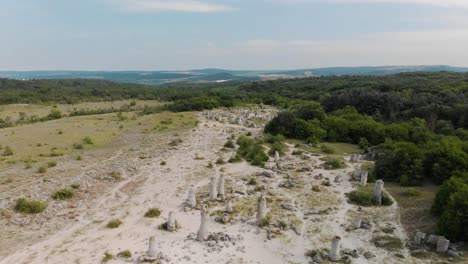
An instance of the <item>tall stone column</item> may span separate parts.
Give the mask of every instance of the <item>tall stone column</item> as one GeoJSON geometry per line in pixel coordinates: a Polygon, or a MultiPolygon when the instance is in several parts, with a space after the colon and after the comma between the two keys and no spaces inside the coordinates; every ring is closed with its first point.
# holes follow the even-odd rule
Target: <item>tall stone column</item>
{"type": "Polygon", "coordinates": [[[166,226],[167,226],[167,230],[170,231],[175,231],[176,229],[176,218],[175,220],[174,212],[172,211],[170,211],[168,216],[168,220],[166,226]]]}
{"type": "Polygon", "coordinates": [[[190,189],[188,195],[187,201],[189,206],[193,207],[192,208],[196,207],[197,203],[195,193],[196,192],[192,189],[190,189]]]}
{"type": "Polygon", "coordinates": [[[213,177],[211,177],[210,182],[210,200],[216,200],[217,198],[217,192],[216,179],[213,175],[213,177]]]}
{"type": "Polygon", "coordinates": [[[225,197],[225,182],[224,177],[222,174],[219,178],[218,187],[218,194],[221,198],[223,201],[225,197]]]}
{"type": "Polygon", "coordinates": [[[341,259],[340,252],[340,244],[341,238],[338,236],[334,236],[336,237],[333,237],[331,245],[331,249],[329,257],[331,261],[338,261],[341,259]]]}
{"type": "Polygon", "coordinates": [[[360,181],[362,186],[366,186],[367,184],[368,175],[368,171],[365,171],[361,172],[361,174],[360,181]]]}
{"type": "Polygon", "coordinates": [[[382,196],[384,188],[384,182],[381,180],[377,180],[374,187],[374,200],[377,205],[381,205],[382,203],[382,196]]]}
{"type": "Polygon", "coordinates": [[[197,240],[200,241],[204,241],[208,238],[207,219],[206,213],[206,209],[205,205],[201,205],[201,220],[200,227],[197,234],[197,240]]]}
{"type": "Polygon", "coordinates": [[[261,225],[263,220],[266,216],[267,215],[266,208],[266,200],[262,193],[262,195],[259,197],[258,202],[257,220],[258,225],[261,225]]]}
{"type": "Polygon", "coordinates": [[[148,257],[152,258],[156,257],[157,253],[156,250],[156,246],[155,237],[153,236],[149,238],[149,247],[147,253],[148,257]]]}
{"type": "Polygon", "coordinates": [[[233,211],[232,202],[231,198],[228,198],[226,201],[226,210],[224,210],[228,213],[231,213],[233,211]]]}

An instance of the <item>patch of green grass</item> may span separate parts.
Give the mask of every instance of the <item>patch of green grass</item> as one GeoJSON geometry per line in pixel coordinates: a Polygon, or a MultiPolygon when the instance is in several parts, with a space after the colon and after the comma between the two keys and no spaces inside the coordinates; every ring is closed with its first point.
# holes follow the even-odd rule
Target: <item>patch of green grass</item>
{"type": "Polygon", "coordinates": [[[258,226],[262,227],[265,227],[270,225],[271,220],[271,216],[269,215],[266,216],[266,217],[262,219],[260,225],[258,226]]]}
{"type": "Polygon", "coordinates": [[[400,238],[396,237],[388,236],[379,236],[374,238],[370,241],[373,243],[378,247],[383,248],[390,251],[395,250],[401,249],[403,247],[403,243],[400,238]]]}
{"type": "Polygon", "coordinates": [[[13,155],[13,151],[10,146],[6,146],[3,151],[2,156],[11,156],[13,155]]]}
{"type": "Polygon", "coordinates": [[[84,138],[82,139],[84,140],[82,140],[84,144],[86,144],[93,145],[94,143],[92,139],[88,136],[84,138]]]}
{"type": "Polygon", "coordinates": [[[316,192],[320,192],[321,190],[320,191],[320,186],[316,185],[315,184],[312,188],[312,191],[316,192]]]}
{"type": "Polygon", "coordinates": [[[105,226],[108,228],[113,229],[117,228],[122,224],[124,223],[122,221],[118,219],[114,219],[114,220],[109,221],[107,225],[105,226]]]}
{"type": "Polygon", "coordinates": [[[320,145],[320,149],[323,153],[328,154],[335,154],[336,152],[333,148],[327,145],[320,145]]]}
{"type": "Polygon", "coordinates": [[[50,168],[54,167],[58,164],[56,163],[58,162],[52,161],[47,163],[47,167],[50,168]]]}
{"type": "Polygon", "coordinates": [[[38,168],[37,172],[42,174],[47,172],[47,168],[43,166],[42,166],[38,168]]]}
{"type": "Polygon", "coordinates": [[[235,145],[232,139],[229,139],[224,145],[225,148],[231,148],[231,149],[235,148],[235,145]]]}
{"type": "Polygon", "coordinates": [[[51,197],[56,200],[67,200],[73,198],[74,194],[75,193],[71,190],[67,189],[62,189],[53,193],[51,197]]]}
{"type": "Polygon", "coordinates": [[[122,179],[121,173],[116,171],[114,171],[110,173],[110,177],[115,181],[118,181],[122,179]]]}
{"type": "Polygon", "coordinates": [[[332,158],[334,159],[329,160],[324,163],[324,168],[328,170],[333,170],[346,168],[346,165],[343,160],[339,159],[332,158]]]}
{"type": "Polygon", "coordinates": [[[16,202],[16,204],[14,208],[17,212],[29,214],[35,214],[43,212],[47,207],[48,206],[46,202],[34,200],[29,200],[25,198],[19,198],[16,202]]]}
{"type": "Polygon", "coordinates": [[[401,193],[401,195],[406,196],[412,197],[416,197],[421,195],[421,193],[414,188],[408,188],[404,190],[401,193]]]}
{"type": "Polygon", "coordinates": [[[159,208],[150,208],[145,214],[144,216],[148,218],[156,218],[160,216],[161,214],[161,212],[159,208]]]}
{"type": "MultiPolygon", "coordinates": [[[[364,206],[371,206],[375,204],[373,200],[373,189],[369,186],[365,187],[360,187],[356,190],[349,193],[348,197],[351,203],[364,206]]],[[[384,192],[382,196],[382,201],[381,201],[383,206],[388,206],[393,204],[393,202],[391,198],[384,192]]]]}
{"type": "Polygon", "coordinates": [[[80,188],[80,184],[74,183],[75,184],[71,184],[71,188],[75,189],[79,189],[80,188]]]}

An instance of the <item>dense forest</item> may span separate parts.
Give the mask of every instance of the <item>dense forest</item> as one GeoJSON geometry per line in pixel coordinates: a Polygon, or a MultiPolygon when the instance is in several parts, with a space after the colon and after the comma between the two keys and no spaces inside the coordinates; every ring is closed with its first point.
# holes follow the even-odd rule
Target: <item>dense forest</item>
{"type": "MultiPolygon", "coordinates": [[[[266,133],[304,140],[308,143],[329,142],[343,142],[357,144],[377,162],[371,177],[399,183],[403,186],[419,185],[429,182],[442,185],[434,203],[432,212],[439,217],[439,233],[453,240],[467,240],[468,233],[468,73],[437,72],[433,73],[407,73],[385,76],[344,76],[250,82],[229,82],[221,84],[186,84],[178,86],[154,87],[129,84],[119,84],[98,80],[45,80],[17,81],[0,79],[0,104],[15,103],[72,103],[82,101],[91,101],[129,99],[156,99],[172,103],[163,106],[164,110],[177,111],[196,111],[221,107],[231,107],[251,103],[273,105],[283,110],[265,128],[266,133]]],[[[144,109],[149,113],[160,109],[144,109]]]]}

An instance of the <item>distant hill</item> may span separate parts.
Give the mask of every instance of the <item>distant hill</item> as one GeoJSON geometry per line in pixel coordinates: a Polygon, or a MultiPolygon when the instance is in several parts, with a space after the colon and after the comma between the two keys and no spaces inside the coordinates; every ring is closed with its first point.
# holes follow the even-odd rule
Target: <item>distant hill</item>
{"type": "Polygon", "coordinates": [[[175,83],[211,82],[240,81],[270,80],[279,79],[299,78],[316,76],[367,75],[380,76],[408,72],[437,72],[441,71],[458,72],[468,72],[468,68],[455,67],[442,65],[435,66],[389,66],[367,67],[339,67],[308,69],[264,71],[260,70],[256,71],[243,70],[207,69],[200,69],[184,71],[0,71],[0,78],[8,78],[21,80],[38,79],[91,79],[108,80],[117,82],[142,84],[149,85],[161,85],[175,83]]]}

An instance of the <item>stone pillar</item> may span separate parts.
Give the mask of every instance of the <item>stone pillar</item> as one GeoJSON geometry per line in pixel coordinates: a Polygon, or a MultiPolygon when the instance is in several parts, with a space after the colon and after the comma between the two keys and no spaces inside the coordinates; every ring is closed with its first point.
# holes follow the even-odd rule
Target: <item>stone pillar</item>
{"type": "Polygon", "coordinates": [[[338,236],[334,236],[336,237],[333,237],[331,245],[331,250],[329,256],[329,257],[331,261],[340,261],[341,258],[340,253],[340,242],[341,238],[338,236]]]}
{"type": "Polygon", "coordinates": [[[449,248],[450,241],[443,237],[439,237],[439,238],[437,242],[437,252],[440,253],[444,253],[448,251],[448,246],[449,248]]]}
{"type": "Polygon", "coordinates": [[[278,151],[275,151],[275,162],[279,162],[280,160],[280,156],[278,151]]]}
{"type": "Polygon", "coordinates": [[[367,184],[368,175],[368,171],[365,171],[361,172],[361,174],[360,181],[362,186],[366,186],[367,184]]]}
{"type": "Polygon", "coordinates": [[[260,226],[263,220],[266,216],[267,215],[266,210],[266,200],[264,196],[263,197],[263,193],[258,200],[258,207],[257,218],[257,222],[260,226]]]}
{"type": "Polygon", "coordinates": [[[381,205],[382,201],[382,195],[384,187],[384,182],[381,180],[377,180],[375,184],[374,191],[374,200],[377,205],[381,205]]]}
{"type": "Polygon", "coordinates": [[[152,258],[156,257],[157,253],[156,250],[156,246],[155,237],[153,236],[149,238],[149,247],[147,253],[148,257],[152,258]]]}
{"type": "Polygon", "coordinates": [[[188,205],[192,207],[192,208],[196,207],[197,203],[195,193],[196,192],[192,189],[190,189],[188,195],[188,200],[187,198],[188,205]]]}
{"type": "Polygon", "coordinates": [[[210,200],[216,200],[217,198],[217,192],[216,179],[213,175],[213,177],[211,177],[210,184],[210,200]]]}
{"type": "Polygon", "coordinates": [[[219,178],[218,187],[218,194],[221,198],[223,201],[225,197],[225,184],[224,177],[222,174],[219,178]]]}
{"type": "Polygon", "coordinates": [[[361,222],[362,222],[360,218],[355,218],[353,222],[353,226],[355,229],[359,229],[361,226],[361,222]]]}
{"type": "Polygon", "coordinates": [[[176,218],[175,220],[174,212],[170,211],[169,213],[168,220],[166,226],[168,231],[176,231],[176,218]]]}
{"type": "Polygon", "coordinates": [[[232,206],[232,202],[231,198],[228,198],[226,201],[226,210],[224,210],[228,213],[231,213],[233,210],[232,206]]]}
{"type": "Polygon", "coordinates": [[[200,227],[197,234],[197,240],[200,241],[205,241],[208,237],[207,220],[206,213],[206,209],[205,205],[201,205],[201,220],[200,227]]]}

